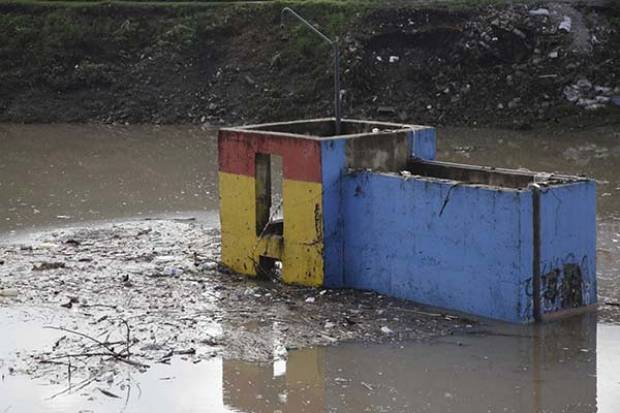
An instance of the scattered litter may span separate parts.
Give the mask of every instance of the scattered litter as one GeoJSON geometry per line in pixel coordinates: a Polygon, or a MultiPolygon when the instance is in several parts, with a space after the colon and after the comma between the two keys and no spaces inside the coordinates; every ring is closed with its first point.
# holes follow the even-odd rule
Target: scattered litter
{"type": "Polygon", "coordinates": [[[11,289],[0,289],[0,297],[17,297],[18,295],[18,294],[17,290],[11,289]]]}
{"type": "Polygon", "coordinates": [[[205,261],[198,265],[198,269],[201,271],[209,271],[216,270],[217,268],[217,263],[213,261],[205,261]]]}
{"type": "Polygon", "coordinates": [[[42,271],[51,270],[55,269],[66,268],[66,266],[64,262],[42,262],[40,263],[36,263],[32,266],[32,270],[35,271],[42,271]]]}
{"type": "Polygon", "coordinates": [[[56,216],[57,219],[66,220],[72,219],[71,218],[71,216],[65,215],[60,215],[56,216]]]}
{"type": "Polygon", "coordinates": [[[399,56],[390,56],[389,58],[389,62],[391,63],[395,63],[399,61],[399,56]]]}
{"type": "Polygon", "coordinates": [[[100,392],[106,396],[113,398],[119,398],[121,397],[107,390],[101,388],[97,388],[100,392]]]}
{"type": "Polygon", "coordinates": [[[91,391],[99,392],[96,387],[112,379],[112,394],[118,394],[119,364],[126,364],[140,372],[148,368],[146,362],[172,362],[173,357],[181,357],[193,363],[219,356],[249,360],[273,360],[274,330],[284,350],[353,340],[381,343],[399,337],[419,339],[447,334],[462,329],[465,323],[417,314],[411,304],[370,292],[299,288],[275,283],[265,283],[243,276],[219,270],[219,230],[205,227],[203,222],[162,220],[111,223],[64,229],[57,229],[35,234],[26,242],[0,244],[0,254],[5,262],[0,268],[2,305],[26,303],[34,309],[44,308],[55,313],[54,319],[73,330],[62,330],[68,338],[37,352],[20,355],[26,363],[34,362],[28,373],[37,376],[66,380],[70,371],[72,381],[85,380],[91,391]],[[65,243],[69,240],[79,241],[79,251],[74,250],[75,243],[65,243]],[[197,268],[202,266],[213,271],[198,273],[197,268]],[[308,312],[308,305],[318,301],[323,305],[312,305],[312,312],[308,312]],[[385,320],[392,320],[388,330],[385,320]]]}

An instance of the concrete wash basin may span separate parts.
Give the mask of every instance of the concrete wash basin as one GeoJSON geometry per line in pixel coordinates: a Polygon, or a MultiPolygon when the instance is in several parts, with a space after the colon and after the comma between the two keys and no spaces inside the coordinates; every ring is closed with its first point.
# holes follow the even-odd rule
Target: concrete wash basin
{"type": "Polygon", "coordinates": [[[336,136],[334,119],[311,120],[225,128],[219,131],[219,167],[223,264],[242,274],[253,276],[280,264],[282,281],[293,284],[370,290],[436,307],[512,322],[527,322],[581,311],[596,303],[596,189],[594,180],[579,177],[459,164],[436,161],[435,129],[431,127],[344,119],[341,133],[336,136]],[[274,155],[282,158],[283,217],[275,219],[270,214],[274,155]]]}

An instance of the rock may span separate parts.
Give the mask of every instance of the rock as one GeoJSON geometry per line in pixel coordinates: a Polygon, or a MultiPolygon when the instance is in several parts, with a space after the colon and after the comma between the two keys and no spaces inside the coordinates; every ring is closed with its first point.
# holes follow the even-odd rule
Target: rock
{"type": "Polygon", "coordinates": [[[185,271],[182,268],[178,267],[166,267],[162,273],[162,275],[170,277],[174,277],[179,276],[185,271]]]}
{"type": "Polygon", "coordinates": [[[0,289],[0,297],[14,297],[18,296],[18,294],[17,290],[9,289],[0,289]]]}
{"type": "Polygon", "coordinates": [[[586,110],[591,111],[598,110],[604,107],[606,105],[596,103],[596,104],[587,105],[585,108],[586,110]]]}
{"type": "Polygon", "coordinates": [[[66,266],[64,262],[43,262],[35,264],[34,264],[32,268],[33,271],[43,271],[57,269],[61,268],[65,268],[66,266]]]}
{"type": "Polygon", "coordinates": [[[281,63],[281,57],[280,53],[276,53],[272,58],[270,62],[270,66],[273,67],[279,67],[281,63]]]}
{"type": "Polygon", "coordinates": [[[198,267],[198,269],[201,271],[212,271],[216,269],[217,269],[217,263],[212,261],[208,261],[201,263],[198,267]]]}
{"type": "Polygon", "coordinates": [[[610,87],[596,86],[595,85],[594,90],[595,92],[603,94],[607,94],[611,92],[611,88],[610,87]]]}
{"type": "Polygon", "coordinates": [[[392,115],[396,113],[396,109],[392,106],[379,106],[377,109],[377,113],[382,114],[388,114],[392,115]]]}
{"type": "Polygon", "coordinates": [[[580,89],[583,90],[590,90],[592,87],[592,83],[586,79],[584,78],[577,80],[576,86],[580,89]]]}
{"type": "Polygon", "coordinates": [[[561,23],[560,24],[559,23],[558,30],[564,31],[568,33],[571,32],[572,28],[572,19],[568,16],[564,16],[564,17],[561,23]]]}
{"type": "Polygon", "coordinates": [[[577,106],[587,107],[588,106],[593,105],[598,103],[595,99],[579,98],[577,102],[577,106]]]}
{"type": "Polygon", "coordinates": [[[521,99],[521,98],[516,97],[518,98],[515,98],[508,103],[508,108],[510,109],[514,109],[519,106],[521,99]]]}
{"type": "Polygon", "coordinates": [[[566,99],[570,102],[576,102],[579,98],[580,95],[578,91],[575,87],[571,86],[566,86],[563,91],[563,93],[566,99]]]}
{"type": "Polygon", "coordinates": [[[75,247],[79,246],[81,243],[78,241],[74,239],[69,239],[65,241],[64,240],[64,244],[69,245],[75,247]]]}
{"type": "Polygon", "coordinates": [[[520,30],[516,28],[512,30],[512,33],[519,37],[523,39],[526,39],[527,35],[520,30]]]}
{"type": "Polygon", "coordinates": [[[529,14],[532,16],[549,16],[550,14],[549,10],[545,8],[537,8],[539,9],[534,9],[529,11],[529,14]]]}

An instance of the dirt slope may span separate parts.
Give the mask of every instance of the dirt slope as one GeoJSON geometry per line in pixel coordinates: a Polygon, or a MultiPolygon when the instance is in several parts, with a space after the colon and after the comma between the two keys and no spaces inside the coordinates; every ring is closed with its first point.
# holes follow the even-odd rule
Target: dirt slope
{"type": "MultiPolygon", "coordinates": [[[[329,47],[290,20],[284,29],[280,29],[280,3],[232,5],[211,7],[101,4],[97,6],[36,5],[4,3],[0,5],[0,121],[37,122],[81,121],[174,123],[178,122],[245,123],[331,115],[333,85],[329,47]]],[[[440,125],[504,126],[525,128],[542,124],[616,124],[620,118],[620,14],[615,1],[584,5],[546,2],[542,5],[451,6],[445,2],[425,6],[415,3],[395,6],[315,3],[294,6],[323,30],[341,39],[345,115],[440,125]]]]}

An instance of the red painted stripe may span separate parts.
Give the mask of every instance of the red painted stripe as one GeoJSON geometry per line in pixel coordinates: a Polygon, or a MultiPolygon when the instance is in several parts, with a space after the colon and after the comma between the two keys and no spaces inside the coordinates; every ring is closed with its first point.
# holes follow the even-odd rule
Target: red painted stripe
{"type": "Polygon", "coordinates": [[[283,178],[309,182],[321,182],[320,141],[255,133],[250,131],[244,132],[220,131],[218,139],[219,163],[219,170],[223,172],[253,176],[255,175],[255,153],[281,155],[283,160],[283,178]]]}

